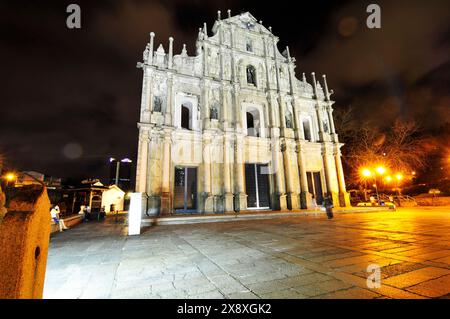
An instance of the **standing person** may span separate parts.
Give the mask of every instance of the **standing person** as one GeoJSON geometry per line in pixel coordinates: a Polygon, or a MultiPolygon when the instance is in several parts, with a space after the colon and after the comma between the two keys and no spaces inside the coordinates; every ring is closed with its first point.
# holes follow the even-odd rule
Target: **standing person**
{"type": "Polygon", "coordinates": [[[81,205],[80,207],[80,211],[77,213],[80,215],[82,215],[82,222],[85,222],[86,220],[86,207],[85,205],[81,205]]]}
{"type": "Polygon", "coordinates": [[[90,220],[91,216],[91,208],[90,206],[86,206],[85,213],[85,217],[86,221],[90,220]]]}
{"type": "Polygon", "coordinates": [[[315,212],[317,208],[317,204],[314,194],[312,194],[311,203],[312,201],[312,206],[314,210],[315,212]]]}
{"type": "Polygon", "coordinates": [[[327,194],[327,195],[324,199],[324,204],[326,211],[326,212],[328,219],[332,219],[333,217],[333,204],[331,196],[327,194]]]}
{"type": "Polygon", "coordinates": [[[61,232],[68,229],[65,224],[63,220],[59,217],[60,210],[58,205],[56,205],[51,209],[50,213],[52,218],[55,223],[59,225],[60,232],[61,232]]]}

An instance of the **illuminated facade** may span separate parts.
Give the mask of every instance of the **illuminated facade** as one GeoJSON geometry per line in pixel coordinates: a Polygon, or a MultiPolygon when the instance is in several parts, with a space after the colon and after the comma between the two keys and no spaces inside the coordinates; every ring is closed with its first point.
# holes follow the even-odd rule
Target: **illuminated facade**
{"type": "Polygon", "coordinates": [[[137,164],[136,191],[148,195],[148,213],[164,215],[180,212],[216,213],[257,209],[303,209],[311,207],[315,200],[319,205],[327,193],[331,194],[335,206],[347,206],[348,201],[341,161],[340,146],[333,124],[331,93],[328,89],[325,76],[321,85],[312,73],[312,84],[308,83],[304,74],[299,81],[295,75],[295,59],[291,57],[288,48],[281,54],[277,47],[278,38],[249,13],[232,16],[228,13],[228,19],[221,19],[219,14],[209,36],[206,24],[199,29],[195,56],[188,56],[184,44],[181,54],[173,55],[173,38],[169,38],[169,46],[167,54],[161,45],[154,51],[154,33],[150,33],[150,40],[138,65],[143,71],[143,81],[139,131],[139,147],[137,164]]]}

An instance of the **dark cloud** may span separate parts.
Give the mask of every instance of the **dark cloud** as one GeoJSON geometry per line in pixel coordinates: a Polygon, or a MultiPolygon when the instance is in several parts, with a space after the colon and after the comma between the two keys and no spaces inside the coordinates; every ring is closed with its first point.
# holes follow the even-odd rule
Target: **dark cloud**
{"type": "Polygon", "coordinates": [[[157,45],[161,42],[167,51],[169,36],[175,37],[174,50],[180,53],[183,43],[187,44],[189,54],[194,54],[198,29],[206,21],[210,31],[219,9],[225,18],[229,7],[233,14],[248,10],[266,26],[272,26],[275,34],[280,37],[280,49],[289,44],[293,56],[297,58],[297,73],[314,71],[319,74],[327,73],[330,87],[335,91],[336,107],[353,105],[361,119],[369,119],[378,125],[383,125],[400,115],[417,118],[431,131],[449,122],[449,57],[450,13],[448,1],[378,1],[382,9],[382,30],[368,30],[365,25],[367,1],[327,1],[301,2],[297,9],[291,1],[276,1],[277,7],[257,1],[222,0],[218,1],[185,0],[165,1],[81,1],[3,1],[0,5],[2,16],[0,23],[0,58],[2,69],[0,100],[0,150],[6,157],[9,165],[18,169],[36,170],[58,176],[103,176],[107,173],[106,160],[110,156],[135,158],[137,149],[137,123],[139,114],[142,74],[136,67],[151,31],[155,32],[157,45]],[[70,30],[66,28],[66,5],[74,2],[80,4],[82,12],[82,30],[70,30]]]}

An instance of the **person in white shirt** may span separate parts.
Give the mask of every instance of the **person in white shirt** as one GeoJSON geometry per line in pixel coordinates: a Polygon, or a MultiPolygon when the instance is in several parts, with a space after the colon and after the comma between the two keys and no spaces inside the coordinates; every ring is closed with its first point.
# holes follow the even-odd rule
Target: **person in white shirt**
{"type": "Polygon", "coordinates": [[[50,213],[52,218],[55,223],[59,225],[60,232],[61,232],[68,229],[65,224],[63,220],[59,218],[59,216],[60,210],[58,205],[56,205],[51,209],[50,213]]]}
{"type": "Polygon", "coordinates": [[[86,216],[86,207],[85,205],[81,205],[80,207],[80,211],[77,213],[80,215],[82,215],[82,219],[83,223],[85,221],[87,221],[86,216]]]}

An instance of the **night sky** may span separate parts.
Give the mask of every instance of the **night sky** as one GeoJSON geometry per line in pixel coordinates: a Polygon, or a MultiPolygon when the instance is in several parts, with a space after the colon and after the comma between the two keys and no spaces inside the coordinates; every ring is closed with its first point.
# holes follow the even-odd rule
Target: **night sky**
{"type": "Polygon", "coordinates": [[[188,53],[193,56],[198,29],[207,21],[209,33],[220,9],[225,16],[227,9],[232,9],[232,15],[248,11],[267,27],[272,26],[274,34],[280,37],[279,50],[289,44],[291,55],[297,59],[297,77],[301,77],[301,72],[327,74],[329,87],[334,90],[335,108],[352,106],[361,120],[372,120],[372,125],[386,127],[396,118],[414,118],[431,134],[438,134],[450,120],[450,1],[318,1],[248,1],[200,1],[196,0],[154,1],[16,1],[1,1],[0,36],[1,83],[0,96],[0,153],[5,158],[7,167],[19,170],[33,170],[58,177],[105,177],[107,173],[107,161],[109,157],[129,157],[135,161],[137,149],[137,126],[141,98],[142,70],[136,68],[136,63],[140,61],[151,31],[156,33],[156,48],[162,42],[167,52],[169,36],[173,36],[175,54],[179,54],[183,43],[187,44],[188,53]],[[366,28],[366,8],[369,3],[378,3],[382,10],[382,29],[375,30],[366,28]],[[66,6],[74,2],[81,6],[81,29],[67,29],[66,24],[66,6]]]}

